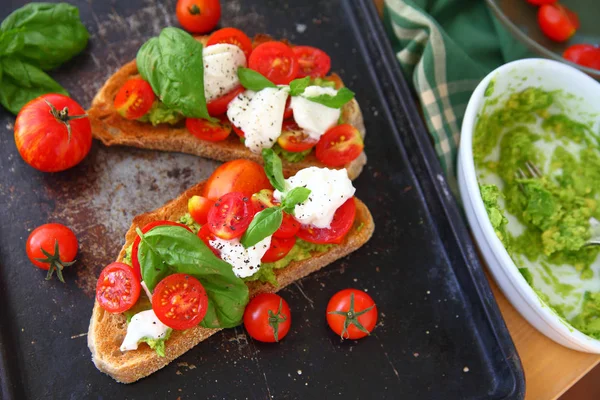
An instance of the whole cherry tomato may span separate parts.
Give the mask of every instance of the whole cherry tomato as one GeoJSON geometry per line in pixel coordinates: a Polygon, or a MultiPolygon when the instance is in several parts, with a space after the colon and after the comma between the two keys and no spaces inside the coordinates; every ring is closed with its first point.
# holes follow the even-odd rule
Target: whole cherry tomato
{"type": "Polygon", "coordinates": [[[29,259],[34,265],[43,270],[48,270],[46,280],[50,279],[55,271],[60,281],[64,283],[62,271],[64,267],[72,265],[78,250],[78,242],[76,237],[72,230],[62,224],[54,223],[48,223],[40,226],[33,230],[29,236],[26,243],[26,252],[29,259]]]}
{"type": "Polygon", "coordinates": [[[254,297],[246,307],[243,319],[245,328],[253,339],[263,342],[277,342],[285,337],[289,331],[291,324],[291,315],[288,303],[280,295],[269,293],[263,293],[254,297]]]}
{"type": "Polygon", "coordinates": [[[363,291],[355,289],[344,289],[334,295],[330,300],[327,306],[327,322],[331,329],[343,339],[357,339],[362,338],[370,334],[377,323],[378,313],[375,303],[369,295],[363,291]]]}
{"type": "Polygon", "coordinates": [[[219,0],[178,0],[176,8],[176,15],[179,22],[187,31],[194,33],[206,33],[213,29],[217,24],[221,15],[221,6],[219,0]]]}

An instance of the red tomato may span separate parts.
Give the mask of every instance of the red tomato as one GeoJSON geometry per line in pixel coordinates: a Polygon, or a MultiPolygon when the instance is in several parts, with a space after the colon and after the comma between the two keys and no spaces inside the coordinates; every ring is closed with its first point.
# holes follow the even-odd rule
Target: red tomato
{"type": "Polygon", "coordinates": [[[237,46],[241,48],[245,55],[247,60],[248,60],[253,50],[252,46],[252,42],[246,34],[240,30],[234,28],[228,27],[215,31],[209,38],[207,42],[206,46],[222,43],[227,44],[232,44],[237,46]]]}
{"type": "MultiPolygon", "coordinates": [[[[132,263],[132,269],[135,275],[140,282],[142,280],[141,269],[139,262],[138,255],[139,249],[139,245],[141,241],[140,237],[136,235],[136,236],[132,245],[131,257],[132,263]]],[[[176,222],[164,220],[157,220],[159,221],[154,221],[147,224],[141,229],[142,233],[147,233],[153,228],[157,226],[165,225],[176,226],[180,226],[190,231],[191,231],[188,227],[182,224],[176,222]]]]}
{"type": "Polygon", "coordinates": [[[266,252],[261,259],[261,262],[269,263],[278,261],[286,256],[290,251],[293,247],[296,241],[296,237],[283,238],[279,238],[274,236],[271,239],[271,244],[269,248],[266,252]]]}
{"type": "Polygon", "coordinates": [[[207,103],[207,109],[209,114],[214,117],[222,115],[226,113],[228,104],[239,94],[245,90],[241,85],[228,93],[222,96],[207,103]]]}
{"type": "Polygon", "coordinates": [[[597,46],[586,44],[577,44],[569,47],[563,54],[564,58],[575,63],[586,67],[600,70],[600,48],[597,46]]]}
{"type": "Polygon", "coordinates": [[[298,61],[299,66],[298,77],[310,76],[313,78],[324,77],[329,72],[331,65],[331,61],[329,55],[323,51],[317,48],[309,46],[294,46],[292,49],[298,61]]]}
{"type": "Polygon", "coordinates": [[[288,97],[286,101],[286,105],[283,116],[284,120],[289,119],[293,117],[293,110],[291,107],[291,96],[288,96],[288,97]]]}
{"type": "Polygon", "coordinates": [[[285,337],[289,331],[291,324],[291,315],[289,305],[281,296],[270,293],[263,293],[254,297],[246,307],[243,318],[245,327],[249,335],[256,340],[270,343],[277,342],[285,337]]]}
{"type": "Polygon", "coordinates": [[[204,119],[190,118],[186,118],[186,127],[191,134],[199,139],[212,142],[216,142],[225,140],[231,132],[231,125],[227,119],[223,118],[218,122],[212,122],[204,119]]]}
{"type": "Polygon", "coordinates": [[[181,273],[177,273],[168,276],[162,280],[156,285],[152,298],[152,307],[158,319],[170,328],[178,330],[185,330],[193,327],[199,324],[206,314],[208,307],[208,296],[202,284],[195,277],[181,273]]]}
{"type": "Polygon", "coordinates": [[[249,67],[265,76],[271,81],[276,84],[288,85],[297,76],[299,66],[295,55],[291,48],[284,43],[272,41],[261,44],[254,49],[249,59],[249,67]]]}
{"type": "Polygon", "coordinates": [[[277,140],[278,144],[285,150],[291,152],[301,152],[313,148],[318,142],[312,139],[293,121],[285,121],[283,125],[281,134],[277,140]]]}
{"type": "Polygon", "coordinates": [[[125,264],[118,262],[114,262],[105,267],[98,278],[96,290],[96,299],[102,308],[111,313],[121,313],[131,308],[137,301],[139,297],[141,289],[140,281],[136,277],[132,268],[125,264]]]}
{"type": "Polygon", "coordinates": [[[188,201],[188,211],[196,223],[202,225],[206,224],[207,220],[208,213],[213,205],[214,205],[214,201],[208,199],[202,196],[196,196],[191,197],[188,201]]]}
{"type": "Polygon", "coordinates": [[[577,14],[576,14],[560,4],[545,4],[540,7],[538,11],[538,22],[543,33],[552,40],[559,42],[567,41],[575,32],[579,27],[579,20],[577,14]]]}
{"type": "Polygon", "coordinates": [[[240,138],[244,138],[245,137],[245,133],[239,128],[237,127],[233,124],[231,124],[233,130],[240,138]]]}
{"type": "Polygon", "coordinates": [[[358,130],[349,124],[341,124],[329,129],[320,139],[316,146],[316,157],[325,165],[333,167],[341,167],[357,158],[363,150],[364,144],[361,136],[358,130]]]}
{"type": "Polygon", "coordinates": [[[64,267],[72,265],[78,250],[78,242],[74,233],[67,227],[61,224],[55,223],[51,223],[42,225],[33,230],[29,236],[26,243],[26,252],[29,259],[34,265],[41,269],[49,271],[45,280],[50,280],[55,270],[60,281],[64,282],[62,271],[64,267]]]}
{"type": "Polygon", "coordinates": [[[128,80],[121,88],[117,94],[114,101],[114,106],[118,113],[125,118],[134,120],[143,116],[149,112],[156,98],[156,97],[150,84],[145,80],[138,78],[134,78],[128,80]]]}
{"type": "Polygon", "coordinates": [[[541,6],[547,4],[553,4],[557,2],[557,0],[526,0],[531,4],[537,6],[541,6]]]}
{"type": "Polygon", "coordinates": [[[69,97],[59,94],[46,94],[28,102],[21,110],[17,116],[14,128],[14,136],[17,149],[24,160],[31,166],[43,172],[56,172],[65,170],[78,164],[89,152],[92,143],[91,124],[83,108],[69,97]]]}
{"type": "Polygon", "coordinates": [[[205,186],[203,195],[209,199],[214,200],[230,192],[240,192],[249,197],[263,189],[273,189],[261,165],[255,162],[247,160],[240,159],[224,163],[216,169],[208,180],[205,186]]]}
{"type": "Polygon", "coordinates": [[[230,192],[219,198],[209,212],[208,217],[208,223],[210,231],[222,239],[228,240],[242,236],[252,220],[254,215],[254,210],[250,198],[239,192],[230,192]]]}
{"type": "MultiPolygon", "coordinates": [[[[294,237],[300,228],[300,224],[294,217],[284,211],[282,223],[278,230],[273,235],[273,237],[280,238],[290,238],[294,237]]],[[[267,208],[275,206],[275,203],[273,197],[273,191],[269,189],[264,189],[259,192],[252,195],[251,199],[255,212],[257,213],[267,208]]]]}
{"type": "Polygon", "coordinates": [[[308,226],[302,226],[296,235],[301,239],[312,243],[321,244],[333,243],[340,244],[352,226],[356,215],[356,206],[353,198],[347,200],[344,204],[337,209],[334,215],[330,228],[316,228],[308,226]]]}
{"type": "Polygon", "coordinates": [[[221,14],[220,0],[178,0],[176,8],[176,15],[179,22],[183,28],[192,33],[207,33],[215,27],[219,21],[221,14]]]}
{"type": "Polygon", "coordinates": [[[216,236],[211,232],[208,224],[202,226],[197,235],[206,245],[217,257],[220,257],[220,251],[211,246],[209,241],[211,240],[215,240],[216,236]]]}
{"type": "Polygon", "coordinates": [[[368,294],[363,291],[355,289],[344,289],[334,295],[330,300],[327,306],[327,322],[331,329],[343,339],[360,339],[370,334],[373,330],[377,322],[378,316],[377,308],[374,301],[368,294]]]}

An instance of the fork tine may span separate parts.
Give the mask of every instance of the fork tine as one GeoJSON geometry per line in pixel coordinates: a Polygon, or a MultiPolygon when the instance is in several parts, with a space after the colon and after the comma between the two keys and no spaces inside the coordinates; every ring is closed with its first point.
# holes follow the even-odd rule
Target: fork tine
{"type": "Polygon", "coordinates": [[[541,173],[537,167],[530,161],[528,161],[530,160],[526,161],[525,165],[528,171],[531,175],[532,177],[537,178],[541,177],[541,173]]]}

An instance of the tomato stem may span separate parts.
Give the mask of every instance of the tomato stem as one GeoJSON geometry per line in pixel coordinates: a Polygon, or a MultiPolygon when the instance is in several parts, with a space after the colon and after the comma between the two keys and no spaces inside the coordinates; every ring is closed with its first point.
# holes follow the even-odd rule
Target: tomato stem
{"type": "Polygon", "coordinates": [[[70,121],[76,119],[81,119],[89,116],[86,114],[70,116],[69,113],[68,107],[65,106],[60,112],[55,106],[46,99],[43,99],[50,108],[50,112],[57,120],[65,125],[67,129],[68,133],[68,143],[70,143],[71,136],[72,130],[71,131],[70,121]]]}
{"type": "Polygon", "coordinates": [[[358,317],[366,313],[372,309],[376,305],[374,304],[367,308],[359,312],[355,311],[355,302],[354,293],[350,293],[350,305],[348,311],[332,311],[327,313],[330,314],[341,315],[345,317],[343,329],[340,336],[343,341],[344,335],[349,336],[348,331],[349,326],[353,325],[361,331],[370,335],[370,332],[358,321],[358,317]]]}
{"type": "Polygon", "coordinates": [[[48,263],[49,265],[48,273],[45,280],[50,280],[52,277],[55,271],[58,278],[62,283],[65,283],[63,276],[62,271],[65,267],[73,265],[76,261],[66,262],[61,261],[59,251],[59,244],[56,238],[55,243],[54,254],[51,254],[44,249],[40,248],[41,252],[47,257],[45,258],[36,258],[37,261],[44,263],[48,263]]]}
{"type": "Polygon", "coordinates": [[[271,327],[272,327],[274,335],[275,342],[279,342],[278,333],[279,324],[287,320],[286,316],[281,315],[282,309],[282,299],[280,299],[280,301],[277,313],[273,313],[273,311],[272,310],[268,310],[268,322],[271,327]]]}
{"type": "Polygon", "coordinates": [[[189,11],[191,15],[199,15],[201,12],[200,8],[195,4],[192,5],[192,6],[188,8],[188,12],[189,11]]]}

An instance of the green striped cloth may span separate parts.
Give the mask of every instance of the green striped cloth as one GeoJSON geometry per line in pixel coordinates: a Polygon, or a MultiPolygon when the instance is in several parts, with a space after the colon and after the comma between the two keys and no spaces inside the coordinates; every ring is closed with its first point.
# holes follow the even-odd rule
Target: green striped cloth
{"type": "Polygon", "coordinates": [[[456,158],[462,120],[469,98],[479,81],[495,68],[507,62],[530,55],[525,48],[503,28],[487,7],[484,0],[385,0],[384,21],[392,46],[406,76],[413,85],[422,107],[426,122],[442,167],[446,173],[449,185],[457,194],[456,175],[456,158]]]}

